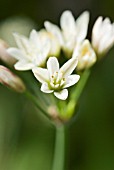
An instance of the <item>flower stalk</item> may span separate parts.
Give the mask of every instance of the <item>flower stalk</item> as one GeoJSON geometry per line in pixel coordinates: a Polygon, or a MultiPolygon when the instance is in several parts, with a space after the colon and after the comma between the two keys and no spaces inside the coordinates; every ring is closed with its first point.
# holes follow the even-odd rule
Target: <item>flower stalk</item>
{"type": "MultiPolygon", "coordinates": [[[[76,93],[71,93],[71,98],[69,99],[74,100],[77,102],[78,101],[81,94],[83,90],[88,79],[90,74],[90,70],[88,69],[84,71],[79,82],[75,88],[76,88],[76,93]]],[[[74,90],[74,89],[73,88],[73,90],[74,90]]]]}
{"type": "Polygon", "coordinates": [[[65,166],[65,125],[59,125],[61,126],[56,126],[56,131],[55,144],[54,157],[52,166],[52,170],[64,170],[65,166]]]}

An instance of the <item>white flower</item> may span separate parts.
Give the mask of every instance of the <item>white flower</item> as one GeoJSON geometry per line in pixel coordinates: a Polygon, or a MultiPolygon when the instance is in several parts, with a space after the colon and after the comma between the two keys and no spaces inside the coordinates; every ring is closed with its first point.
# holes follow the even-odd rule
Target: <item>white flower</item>
{"type": "Polygon", "coordinates": [[[43,29],[38,32],[38,33],[41,40],[42,41],[46,42],[44,41],[48,40],[50,44],[50,50],[48,55],[50,56],[54,56],[58,57],[60,53],[61,49],[61,46],[57,38],[50,32],[48,32],[44,29],[43,29]]]}
{"type": "Polygon", "coordinates": [[[65,89],[73,85],[79,81],[80,76],[75,74],[71,75],[70,75],[76,67],[77,63],[77,58],[72,58],[65,63],[61,68],[59,68],[59,64],[57,58],[55,57],[50,57],[47,62],[47,69],[42,68],[38,67],[32,69],[33,72],[37,80],[42,83],[41,90],[42,92],[46,93],[50,93],[54,92],[54,95],[58,98],[65,101],[68,96],[68,91],[69,90],[65,89]]]}
{"type": "Polygon", "coordinates": [[[81,70],[86,69],[92,66],[96,61],[96,55],[89,41],[90,40],[85,39],[87,40],[85,40],[81,43],[79,43],[76,47],[74,51],[74,55],[78,56],[78,61],[77,70],[81,70]]]}
{"type": "Polygon", "coordinates": [[[95,50],[98,56],[99,55],[103,55],[107,53],[110,48],[114,45],[114,23],[111,24],[111,22],[109,18],[105,18],[103,21],[103,17],[98,17],[98,18],[95,23],[93,27],[92,34],[92,45],[95,50]]]}
{"type": "Polygon", "coordinates": [[[41,67],[45,65],[46,59],[47,59],[50,48],[50,44],[47,40],[42,42],[39,37],[37,32],[34,30],[32,30],[30,34],[30,35],[29,39],[24,36],[20,35],[16,33],[14,35],[15,40],[17,44],[18,48],[9,48],[7,51],[8,53],[18,60],[16,64],[14,65],[16,70],[29,70],[35,67],[35,66],[39,66],[41,67]]]}
{"type": "Polygon", "coordinates": [[[85,38],[87,34],[89,19],[89,12],[87,11],[83,12],[78,18],[76,21],[71,12],[67,10],[68,11],[63,12],[62,17],[61,15],[60,22],[61,29],[60,31],[59,27],[47,21],[44,24],[47,31],[52,33],[59,41],[63,49],[66,53],[71,55],[77,42],[82,42],[85,38]]]}

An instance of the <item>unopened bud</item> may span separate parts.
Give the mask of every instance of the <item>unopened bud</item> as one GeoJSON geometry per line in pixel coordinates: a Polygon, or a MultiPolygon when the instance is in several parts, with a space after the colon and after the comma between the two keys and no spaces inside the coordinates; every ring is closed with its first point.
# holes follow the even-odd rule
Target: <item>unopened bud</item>
{"type": "Polygon", "coordinates": [[[96,56],[95,52],[92,47],[89,41],[90,40],[84,40],[83,42],[77,45],[74,51],[74,54],[78,56],[78,63],[77,68],[78,72],[80,70],[84,70],[90,68],[96,61],[96,56]]]}
{"type": "Polygon", "coordinates": [[[49,115],[54,119],[56,119],[57,118],[59,114],[57,108],[58,107],[51,105],[53,106],[49,106],[48,111],[49,115]]]}
{"type": "Polygon", "coordinates": [[[18,76],[13,73],[7,68],[1,65],[0,66],[0,83],[12,89],[17,92],[21,92],[20,93],[24,92],[26,88],[23,82],[18,76]]]}
{"type": "Polygon", "coordinates": [[[1,60],[5,63],[11,66],[15,64],[14,63],[16,62],[16,59],[15,59],[7,53],[6,49],[9,47],[7,43],[1,39],[0,40],[0,60],[1,60]]]}
{"type": "Polygon", "coordinates": [[[114,23],[111,23],[110,19],[109,18],[105,18],[104,21],[102,16],[100,16],[96,21],[93,27],[92,34],[92,45],[97,55],[98,59],[102,58],[114,45],[114,23]]]}

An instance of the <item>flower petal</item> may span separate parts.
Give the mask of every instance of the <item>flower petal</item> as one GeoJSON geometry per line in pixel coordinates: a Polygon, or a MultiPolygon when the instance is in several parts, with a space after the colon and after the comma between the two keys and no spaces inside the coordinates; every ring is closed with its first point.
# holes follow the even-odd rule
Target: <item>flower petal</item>
{"type": "Polygon", "coordinates": [[[65,83],[64,88],[66,88],[71,86],[75,84],[79,81],[80,77],[79,75],[72,75],[68,76],[68,77],[65,83]]]}
{"type": "Polygon", "coordinates": [[[23,53],[21,52],[22,51],[16,48],[8,48],[7,50],[8,54],[9,54],[15,58],[15,59],[20,60],[24,58],[23,53]]]}
{"type": "Polygon", "coordinates": [[[29,51],[30,48],[31,50],[30,45],[28,39],[24,36],[17,33],[15,33],[13,34],[16,42],[18,46],[24,53],[28,53],[29,51]]]}
{"type": "Polygon", "coordinates": [[[43,59],[41,59],[45,61],[47,58],[49,54],[51,46],[49,41],[47,39],[42,46],[41,52],[42,50],[42,55],[43,59]]]}
{"type": "Polygon", "coordinates": [[[72,58],[76,58],[77,57],[78,59],[79,53],[79,52],[82,42],[77,42],[75,46],[72,54],[72,58]]]}
{"type": "Polygon", "coordinates": [[[45,20],[44,24],[47,31],[51,33],[56,37],[60,44],[61,45],[63,45],[63,38],[60,30],[59,27],[54,24],[50,23],[52,22],[46,21],[45,20]]]}
{"type": "Polygon", "coordinates": [[[56,57],[50,57],[47,62],[47,68],[49,72],[49,73],[51,77],[54,73],[59,71],[59,63],[56,57]]]}
{"type": "MultiPolygon", "coordinates": [[[[110,21],[107,17],[104,21],[105,23],[107,18],[107,25],[105,27],[105,31],[103,35],[102,34],[102,39],[100,43],[99,44],[99,53],[105,52],[109,50],[114,44],[114,28],[113,24],[110,24],[110,21]]],[[[103,25],[104,27],[104,22],[103,25]]]]}
{"type": "Polygon", "coordinates": [[[40,49],[41,47],[41,43],[40,39],[38,35],[38,32],[36,30],[32,30],[30,33],[30,35],[29,39],[31,43],[35,45],[36,48],[40,49]]]}
{"type": "Polygon", "coordinates": [[[76,30],[75,24],[75,20],[71,12],[72,11],[68,11],[68,10],[64,12],[63,12],[62,16],[61,14],[60,23],[61,27],[63,31],[63,32],[71,34],[75,32],[76,30]]]}
{"type": "MultiPolygon", "coordinates": [[[[47,38],[43,38],[43,33],[41,37],[41,32],[37,32],[36,30],[32,30],[30,34],[30,40],[35,48],[36,48],[37,53],[41,53],[42,55],[42,62],[46,63],[45,62],[46,58],[47,59],[50,49],[50,42],[47,38]]],[[[36,57],[38,58],[37,55],[36,57]]]]}
{"type": "Polygon", "coordinates": [[[66,100],[68,96],[68,90],[66,89],[64,89],[58,92],[54,92],[54,94],[57,98],[62,100],[66,100]]]}
{"type": "Polygon", "coordinates": [[[52,93],[53,91],[54,90],[50,90],[47,83],[43,83],[41,87],[41,91],[45,93],[52,93]]]}
{"type": "Polygon", "coordinates": [[[32,71],[37,80],[42,83],[45,83],[49,81],[49,75],[48,70],[43,68],[37,67],[36,67],[32,69],[32,71]]]}
{"type": "Polygon", "coordinates": [[[67,77],[68,76],[73,72],[77,65],[78,61],[76,57],[74,57],[70,59],[60,68],[60,72],[62,72],[63,76],[63,77],[67,77]]]}
{"type": "Polygon", "coordinates": [[[31,70],[35,65],[32,63],[28,62],[25,60],[20,60],[22,61],[18,61],[14,66],[16,70],[24,71],[29,70],[31,70]]]}
{"type": "Polygon", "coordinates": [[[89,19],[89,13],[90,12],[86,11],[84,12],[77,18],[76,22],[77,36],[76,40],[79,42],[80,42],[85,39],[85,38],[87,34],[89,19]]]}
{"type": "Polygon", "coordinates": [[[101,37],[100,35],[100,31],[102,28],[102,23],[103,17],[100,16],[100,18],[99,16],[95,23],[92,30],[92,44],[95,49],[96,49],[99,44],[99,41],[101,37]]]}

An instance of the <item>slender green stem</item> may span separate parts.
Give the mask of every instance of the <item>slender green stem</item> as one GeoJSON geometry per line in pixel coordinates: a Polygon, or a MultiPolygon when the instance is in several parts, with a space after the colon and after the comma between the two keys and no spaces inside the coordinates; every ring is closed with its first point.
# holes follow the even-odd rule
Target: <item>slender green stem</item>
{"type": "Polygon", "coordinates": [[[54,157],[53,161],[52,170],[64,170],[65,166],[64,168],[65,160],[65,126],[63,125],[59,125],[61,126],[56,126],[56,133],[55,144],[54,157]]]}
{"type": "Polygon", "coordinates": [[[82,93],[86,83],[90,74],[90,70],[88,70],[90,69],[86,70],[82,73],[79,83],[76,85],[78,86],[76,86],[72,89],[69,101],[66,107],[66,111],[64,112],[63,113],[62,117],[63,116],[67,119],[71,118],[74,113],[74,112],[76,108],[76,106],[80,97],[82,93]],[[65,116],[64,114],[65,112],[65,116]]]}
{"type": "Polygon", "coordinates": [[[85,70],[83,74],[82,74],[79,82],[76,87],[76,91],[75,89],[72,90],[76,92],[72,92],[71,99],[72,100],[76,101],[77,102],[84,88],[90,74],[90,70],[88,69],[89,70],[85,70]]]}

